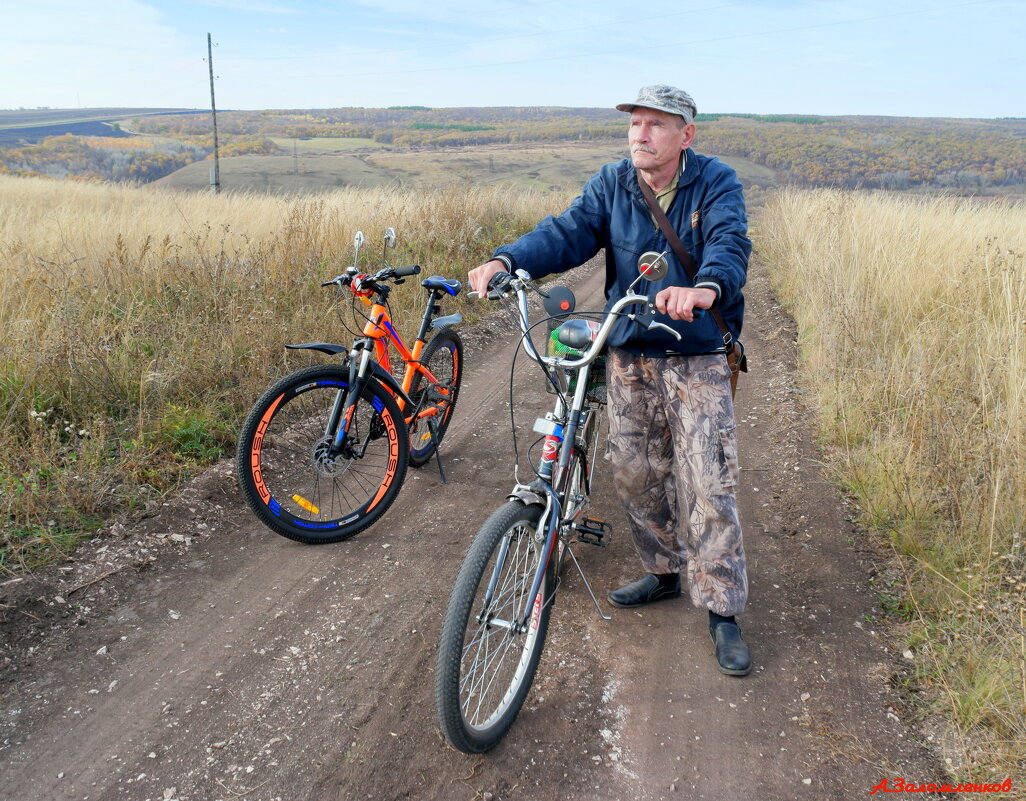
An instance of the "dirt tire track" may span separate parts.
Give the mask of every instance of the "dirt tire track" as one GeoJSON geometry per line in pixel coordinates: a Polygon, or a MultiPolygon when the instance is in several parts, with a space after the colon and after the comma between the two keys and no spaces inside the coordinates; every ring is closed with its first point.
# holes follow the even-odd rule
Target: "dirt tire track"
{"type": "MultiPolygon", "coordinates": [[[[219,799],[534,799],[861,798],[886,775],[940,781],[939,766],[900,720],[898,701],[885,681],[892,671],[859,555],[847,544],[843,505],[819,475],[811,433],[793,383],[793,333],[756,268],[749,288],[750,318],[746,334],[755,372],[742,378],[739,411],[744,478],[740,495],[752,584],[752,602],[743,624],[758,670],[743,680],[717,673],[703,614],[681,599],[638,611],[605,609],[614,619],[601,621],[572,566],[566,569],[536,683],[514,728],[495,752],[472,758],[451,750],[438,734],[433,707],[433,672],[438,631],[453,578],[474,531],[512,486],[507,399],[512,327],[500,316],[462,332],[467,348],[463,394],[442,450],[450,483],[441,486],[434,462],[409,473],[406,487],[383,520],[350,541],[323,547],[302,546],[269,533],[242,505],[228,462],[208,472],[153,517],[124,530],[118,547],[96,543],[83,548],[71,570],[48,569],[23,582],[1,585],[6,661],[0,685],[0,799],[219,799]],[[57,602],[53,597],[123,563],[149,567],[120,571],[57,602]]],[[[593,510],[617,529],[612,547],[577,552],[598,597],[639,573],[607,475],[600,469],[593,510]]],[[[519,399],[536,400],[518,413],[530,438],[530,421],[548,404],[535,368],[523,356],[518,361],[519,399]]],[[[596,268],[575,271],[581,308],[595,308],[602,278],[596,268]]]]}

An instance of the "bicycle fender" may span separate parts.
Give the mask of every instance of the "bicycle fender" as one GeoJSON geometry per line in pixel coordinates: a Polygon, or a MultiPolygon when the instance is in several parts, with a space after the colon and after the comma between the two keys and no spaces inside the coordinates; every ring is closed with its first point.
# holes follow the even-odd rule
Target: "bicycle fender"
{"type": "Polygon", "coordinates": [[[403,390],[401,385],[392,374],[384,369],[380,364],[375,361],[371,361],[369,365],[371,372],[378,381],[383,384],[388,391],[397,398],[402,400],[405,405],[412,407],[413,405],[412,401],[409,397],[403,390]]]}
{"type": "Polygon", "coordinates": [[[312,342],[295,345],[286,344],[284,348],[291,349],[309,349],[319,351],[330,355],[347,354],[348,348],[344,346],[328,343],[312,342]]]}
{"type": "Polygon", "coordinates": [[[518,486],[507,496],[507,500],[512,501],[518,500],[528,506],[532,505],[545,506],[546,502],[545,496],[524,487],[518,486]]]}
{"type": "Polygon", "coordinates": [[[446,327],[457,325],[463,321],[462,315],[457,312],[457,313],[443,317],[436,318],[431,322],[431,327],[435,329],[442,329],[446,327]]]}

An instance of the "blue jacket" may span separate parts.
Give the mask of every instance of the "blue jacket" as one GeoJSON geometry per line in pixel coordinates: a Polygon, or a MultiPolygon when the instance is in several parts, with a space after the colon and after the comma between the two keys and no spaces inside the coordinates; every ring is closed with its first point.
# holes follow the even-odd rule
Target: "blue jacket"
{"type": "MultiPolygon", "coordinates": [[[[637,258],[646,251],[668,252],[669,272],[661,282],[640,281],[636,289],[641,295],[670,286],[694,286],[652,218],[638,184],[636,171],[630,159],[604,165],[562,215],[546,217],[536,228],[511,244],[497,248],[495,255],[505,255],[519,268],[537,278],[581,265],[605,248],[607,310],[625,291],[637,275],[637,258]]],[[[751,248],[742,188],[732,168],[716,159],[688,151],[677,194],[666,214],[698,268],[697,283],[714,283],[719,290],[718,307],[734,338],[740,337],[744,307],[743,291],[751,248]]],[[[680,343],[665,332],[645,330],[624,318],[612,330],[608,344],[648,355],[712,353],[723,349],[722,336],[712,316],[706,313],[693,323],[674,321],[664,315],[657,315],[657,320],[674,328],[683,335],[680,343]]]]}

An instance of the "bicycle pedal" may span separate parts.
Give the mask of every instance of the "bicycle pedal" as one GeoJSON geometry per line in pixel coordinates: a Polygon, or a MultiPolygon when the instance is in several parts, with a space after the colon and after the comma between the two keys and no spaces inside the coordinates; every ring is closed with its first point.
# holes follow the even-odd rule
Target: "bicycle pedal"
{"type": "Polygon", "coordinates": [[[604,521],[592,518],[584,518],[571,526],[577,534],[577,541],[601,547],[607,546],[611,540],[612,530],[611,526],[604,521]]]}

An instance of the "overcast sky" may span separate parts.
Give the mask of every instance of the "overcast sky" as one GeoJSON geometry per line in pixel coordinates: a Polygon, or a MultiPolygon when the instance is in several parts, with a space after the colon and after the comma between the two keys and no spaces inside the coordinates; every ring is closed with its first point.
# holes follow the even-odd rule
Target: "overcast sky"
{"type": "Polygon", "coordinates": [[[691,92],[700,111],[974,117],[1026,116],[1026,0],[652,0],[643,3],[612,0],[161,0],[0,0],[0,107],[210,107],[205,34],[213,34],[217,105],[224,109],[509,105],[610,106],[633,99],[641,85],[670,82],[691,92]]]}

